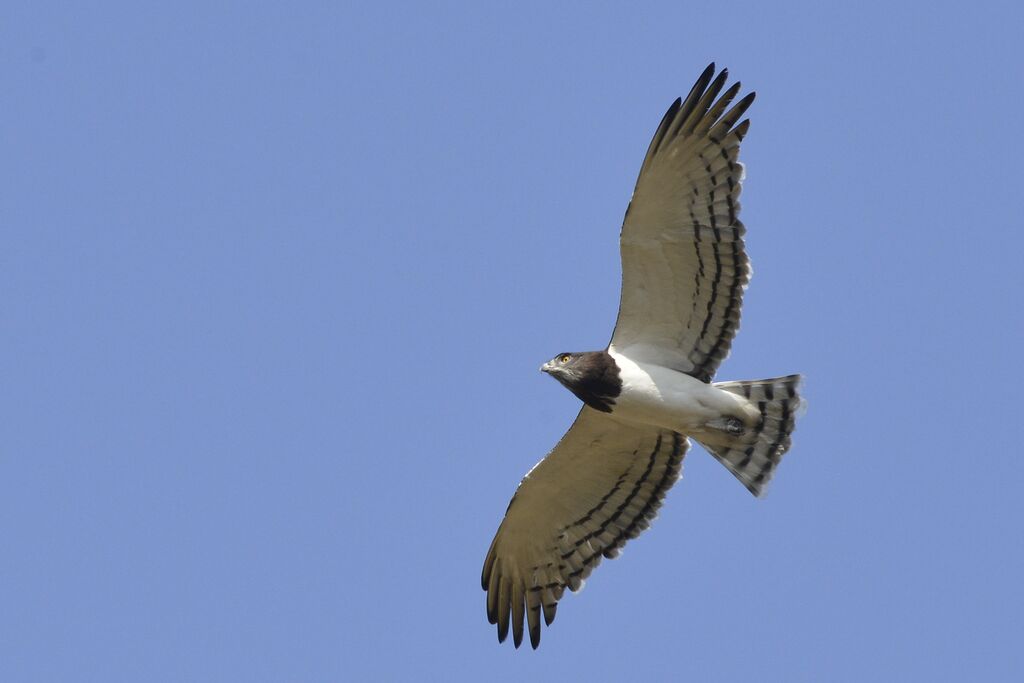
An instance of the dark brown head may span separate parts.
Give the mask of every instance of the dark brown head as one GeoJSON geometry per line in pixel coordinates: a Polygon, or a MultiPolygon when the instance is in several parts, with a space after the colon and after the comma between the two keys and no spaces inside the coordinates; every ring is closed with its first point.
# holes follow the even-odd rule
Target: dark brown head
{"type": "Polygon", "coordinates": [[[556,379],[590,407],[605,412],[612,412],[616,397],[621,393],[622,384],[619,375],[619,369],[614,359],[605,350],[596,352],[561,353],[543,365],[540,370],[549,374],[556,379]]]}

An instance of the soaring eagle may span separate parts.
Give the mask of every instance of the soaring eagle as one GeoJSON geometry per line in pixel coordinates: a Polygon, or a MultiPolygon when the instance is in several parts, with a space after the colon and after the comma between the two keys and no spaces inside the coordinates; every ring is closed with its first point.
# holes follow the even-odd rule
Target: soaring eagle
{"type": "Polygon", "coordinates": [[[584,404],[573,425],[552,451],[524,477],[513,497],[483,563],[482,580],[489,622],[497,625],[499,643],[504,641],[511,625],[515,647],[522,644],[525,620],[533,649],[539,645],[541,615],[550,626],[565,588],[576,591],[602,558],[615,558],[624,544],[648,528],[668,490],[679,477],[689,437],[694,438],[755,496],[760,496],[790,445],[798,398],[799,374],[760,380],[710,383],[719,365],[726,356],[739,325],[742,298],[751,273],[744,246],[739,197],[745,168],[737,161],[740,144],[749,127],[749,119],[740,120],[755,98],[752,92],[731,105],[741,87],[738,81],[723,92],[728,72],[716,74],[714,63],[705,69],[685,99],[676,99],[664,116],[646,153],[621,232],[622,285],[618,319],[609,345],[602,351],[560,353],[540,368],[575,394],[584,404]]]}

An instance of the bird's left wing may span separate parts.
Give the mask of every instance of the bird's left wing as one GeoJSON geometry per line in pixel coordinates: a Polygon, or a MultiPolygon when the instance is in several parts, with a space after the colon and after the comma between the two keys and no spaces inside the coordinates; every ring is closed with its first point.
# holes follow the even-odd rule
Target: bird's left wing
{"type": "Polygon", "coordinates": [[[629,424],[585,406],[572,426],[548,456],[535,466],[520,483],[486,556],[482,574],[482,588],[487,591],[487,614],[490,622],[497,625],[499,642],[507,638],[510,622],[516,648],[522,643],[525,617],[534,649],[539,645],[541,611],[548,626],[553,621],[557,603],[566,587],[576,592],[602,557],[614,558],[621,547],[648,527],[668,490],[678,478],[688,443],[685,436],[668,430],[629,424]]]}
{"type": "Polygon", "coordinates": [[[738,218],[743,167],[738,161],[739,147],[750,122],[740,120],[755,97],[752,92],[730,107],[741,86],[738,82],[722,93],[728,71],[724,70],[712,80],[715,68],[712,63],[703,73],[684,100],[676,100],[666,113],[650,145],[621,231],[622,289],[619,313],[611,344],[632,357],[673,368],[708,382],[727,354],[739,325],[741,303],[750,272],[743,239],[744,227],[738,218]]]}

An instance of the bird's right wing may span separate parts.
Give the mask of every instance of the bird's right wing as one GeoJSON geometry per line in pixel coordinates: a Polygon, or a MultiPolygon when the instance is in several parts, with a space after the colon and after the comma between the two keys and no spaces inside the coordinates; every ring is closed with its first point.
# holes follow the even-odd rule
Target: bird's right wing
{"type": "Polygon", "coordinates": [[[585,406],[573,425],[548,456],[535,466],[520,483],[486,556],[482,574],[482,588],[487,591],[487,613],[489,621],[497,624],[499,642],[507,637],[510,619],[516,648],[521,644],[525,616],[533,648],[539,645],[541,610],[548,625],[553,621],[557,603],[566,587],[576,592],[602,557],[614,558],[623,545],[649,527],[667,491],[678,478],[688,443],[685,436],[671,431],[626,423],[585,406]]]}

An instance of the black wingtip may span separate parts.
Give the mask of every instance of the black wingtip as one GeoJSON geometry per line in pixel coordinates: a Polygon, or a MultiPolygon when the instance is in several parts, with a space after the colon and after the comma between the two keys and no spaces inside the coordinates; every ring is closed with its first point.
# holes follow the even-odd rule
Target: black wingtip
{"type": "Polygon", "coordinates": [[[725,118],[732,123],[745,114],[754,101],[756,94],[755,92],[750,92],[734,105],[725,118]]]}
{"type": "Polygon", "coordinates": [[[706,89],[708,85],[713,79],[715,72],[715,64],[711,63],[700,75],[696,80],[685,98],[681,98],[681,104],[686,108],[694,103],[706,89]]]}
{"type": "Polygon", "coordinates": [[[708,89],[710,91],[715,91],[715,97],[724,85],[728,77],[728,70],[724,68],[714,80],[708,89]]]}
{"type": "Polygon", "coordinates": [[[545,624],[546,626],[550,626],[555,619],[557,608],[557,603],[543,605],[543,613],[545,624]]]}
{"type": "Polygon", "coordinates": [[[535,650],[539,647],[541,631],[538,622],[537,628],[530,628],[530,641],[532,649],[535,650]]]}
{"type": "Polygon", "coordinates": [[[682,105],[682,97],[677,97],[670,105],[663,117],[662,121],[659,125],[658,132],[663,132],[664,128],[674,119],[678,111],[682,105]]]}

